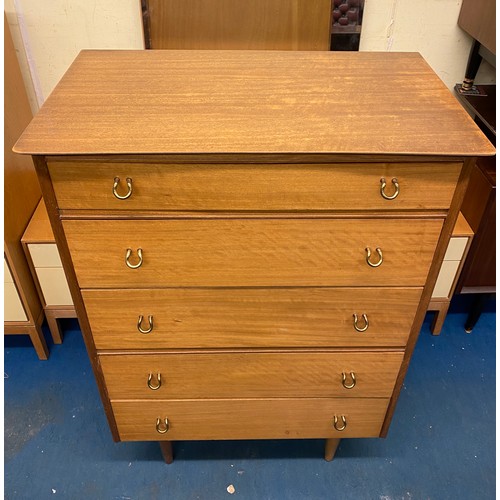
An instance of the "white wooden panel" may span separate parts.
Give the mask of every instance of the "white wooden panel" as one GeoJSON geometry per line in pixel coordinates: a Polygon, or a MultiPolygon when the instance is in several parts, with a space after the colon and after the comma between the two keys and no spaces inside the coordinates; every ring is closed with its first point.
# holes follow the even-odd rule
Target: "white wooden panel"
{"type": "Polygon", "coordinates": [[[28,319],[25,312],[20,298],[14,283],[4,283],[4,321],[27,321],[28,319]]]}
{"type": "Polygon", "coordinates": [[[467,244],[468,238],[466,237],[452,237],[450,240],[444,259],[445,260],[449,260],[460,261],[462,258],[467,244]]]}
{"type": "Polygon", "coordinates": [[[4,257],[4,283],[13,283],[14,281],[7,263],[4,257]]]}
{"type": "Polygon", "coordinates": [[[57,247],[55,243],[39,243],[35,244],[28,244],[29,252],[33,262],[34,268],[43,267],[53,267],[62,268],[62,262],[61,262],[57,247]]]}
{"type": "Polygon", "coordinates": [[[432,298],[448,298],[451,291],[451,288],[460,263],[460,261],[443,261],[442,267],[438,276],[432,296],[432,298]]]}
{"type": "Polygon", "coordinates": [[[64,271],[62,268],[36,268],[37,275],[46,305],[53,306],[72,305],[73,303],[64,271]]]}

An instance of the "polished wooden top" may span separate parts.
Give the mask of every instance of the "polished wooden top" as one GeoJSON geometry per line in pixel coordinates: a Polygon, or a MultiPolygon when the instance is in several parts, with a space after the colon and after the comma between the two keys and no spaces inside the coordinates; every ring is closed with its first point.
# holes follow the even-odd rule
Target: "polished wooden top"
{"type": "Polygon", "coordinates": [[[33,154],[112,154],[306,153],[433,155],[493,155],[494,149],[453,96],[420,55],[416,53],[253,51],[168,50],[164,51],[82,51],[69,69],[14,147],[15,152],[33,154]]]}

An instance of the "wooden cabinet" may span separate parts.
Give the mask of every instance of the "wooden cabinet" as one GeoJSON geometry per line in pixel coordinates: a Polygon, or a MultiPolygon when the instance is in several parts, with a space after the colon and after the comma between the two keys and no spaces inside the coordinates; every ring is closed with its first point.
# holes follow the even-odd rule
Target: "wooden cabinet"
{"type": "Polygon", "coordinates": [[[18,62],[9,27],[4,14],[5,95],[4,100],[4,334],[14,334],[29,335],[39,358],[47,359],[49,354],[41,326],[44,319],[44,313],[21,244],[21,238],[41,197],[40,189],[31,158],[15,155],[12,151],[12,146],[32,118],[32,114],[18,62]]]}
{"type": "Polygon", "coordinates": [[[496,177],[495,162],[488,157],[487,161],[478,161],[472,171],[470,181],[462,209],[469,223],[476,235],[459,282],[459,289],[461,293],[494,293],[496,289],[496,177]]]}
{"type": "MultiPolygon", "coordinates": [[[[473,329],[481,314],[483,307],[496,291],[496,157],[480,157],[473,168],[470,177],[470,181],[464,199],[461,210],[475,234],[473,241],[456,288],[457,292],[462,293],[476,294],[465,325],[465,329],[469,334],[473,329]]],[[[458,92],[457,96],[462,105],[469,111],[478,125],[494,146],[496,142],[496,85],[477,85],[476,87],[484,95],[469,95],[458,92]]]]}
{"type": "Polygon", "coordinates": [[[251,0],[205,0],[201,2],[197,0],[141,0],[143,19],[145,46],[148,49],[222,49],[239,50],[244,49],[261,50],[328,50],[330,43],[331,0],[251,0]]]}
{"type": "Polygon", "coordinates": [[[172,461],[171,441],[193,439],[326,438],[325,458],[331,459],[340,438],[385,436],[461,203],[474,156],[493,154],[493,148],[418,54],[207,51],[93,51],[81,53],[16,146],[16,151],[34,156],[50,218],[112,432],[115,440],[159,440],[167,462],[172,461]],[[382,75],[394,83],[389,89],[372,86],[382,75]],[[356,105],[349,114],[338,112],[347,98],[356,105]]]}

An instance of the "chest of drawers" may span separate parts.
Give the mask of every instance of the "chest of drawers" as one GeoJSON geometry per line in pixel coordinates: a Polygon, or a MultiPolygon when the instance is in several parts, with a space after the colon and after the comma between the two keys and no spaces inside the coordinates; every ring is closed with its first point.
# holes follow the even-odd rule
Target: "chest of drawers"
{"type": "Polygon", "coordinates": [[[15,146],[16,152],[32,154],[114,440],[159,440],[167,461],[172,459],[170,443],[176,440],[308,438],[327,438],[325,457],[331,459],[340,438],[385,436],[458,211],[474,156],[493,154],[489,143],[418,54],[196,51],[83,51],[15,146]],[[390,89],[376,85],[382,74],[390,89]]]}

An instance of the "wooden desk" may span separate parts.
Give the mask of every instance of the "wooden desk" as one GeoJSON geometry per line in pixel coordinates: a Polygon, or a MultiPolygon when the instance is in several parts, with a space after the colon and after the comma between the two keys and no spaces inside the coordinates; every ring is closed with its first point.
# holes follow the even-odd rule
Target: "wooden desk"
{"type": "Polygon", "coordinates": [[[477,156],[495,153],[491,145],[419,54],[318,52],[206,51],[83,51],[15,146],[16,152],[33,155],[46,203],[114,440],[160,440],[167,463],[172,460],[171,441],[190,439],[326,438],[325,458],[332,459],[340,438],[386,436],[402,384],[463,197],[469,170],[477,156]]]}

